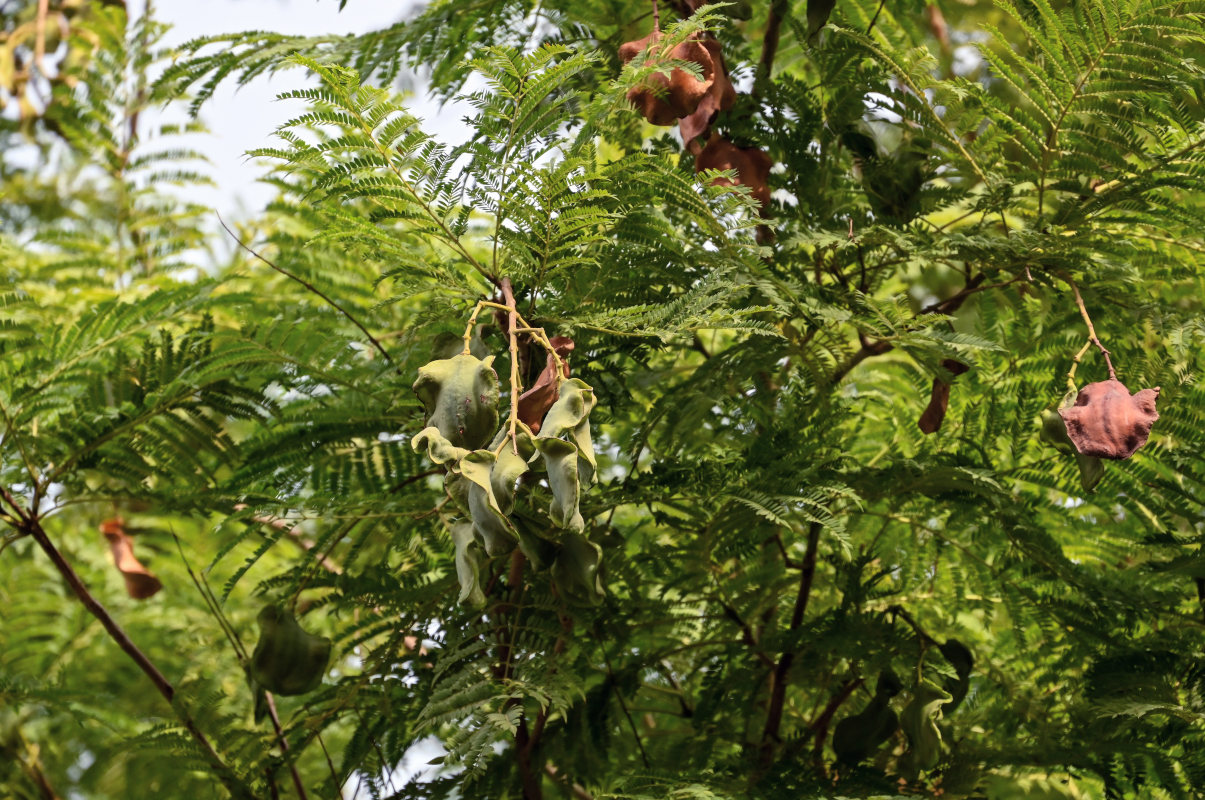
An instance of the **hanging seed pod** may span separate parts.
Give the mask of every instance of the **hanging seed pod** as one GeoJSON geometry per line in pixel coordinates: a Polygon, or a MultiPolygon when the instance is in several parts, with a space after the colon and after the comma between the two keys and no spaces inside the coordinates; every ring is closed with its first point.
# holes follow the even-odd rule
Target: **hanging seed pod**
{"type": "MultiPolygon", "coordinates": [[[[941,428],[948,406],[951,384],[938,377],[934,377],[932,384],[930,402],[918,421],[918,426],[923,433],[932,434],[941,428]]],[[[969,366],[953,359],[944,359],[941,366],[953,376],[957,376],[969,370],[969,366]]]]}
{"type": "Polygon", "coordinates": [[[890,701],[901,689],[898,678],[888,669],[880,675],[874,696],[862,711],[841,720],[834,728],[832,746],[839,762],[848,765],[856,765],[867,758],[894,734],[899,727],[898,715],[889,705],[890,701]]]}
{"type": "Polygon", "coordinates": [[[931,770],[939,763],[943,750],[943,738],[937,721],[941,716],[941,707],[953,699],[946,691],[926,678],[917,682],[912,691],[912,698],[901,714],[900,724],[908,739],[909,748],[905,756],[905,770],[913,776],[921,771],[931,770]]]}
{"type": "MultiPolygon", "coordinates": [[[[730,110],[736,99],[736,91],[731,81],[723,58],[721,45],[717,40],[707,39],[702,43],[707,49],[716,67],[715,79],[710,89],[693,113],[679,120],[679,129],[684,143],[688,149],[699,147],[694,140],[709,133],[711,126],[719,112],[730,110]]],[[[697,150],[692,150],[697,155],[697,150]]]]}
{"type": "Polygon", "coordinates": [[[427,425],[434,428],[453,446],[475,450],[489,440],[496,430],[498,423],[499,381],[492,367],[493,355],[481,360],[471,355],[461,354],[451,358],[433,361],[420,368],[413,389],[422,403],[429,417],[427,425]]]}
{"type": "MultiPolygon", "coordinates": [[[[692,114],[707,95],[714,81],[716,66],[707,48],[697,40],[690,39],[675,47],[668,55],[668,59],[696,63],[702,72],[702,80],[679,68],[672,69],[669,75],[654,73],[627,93],[627,98],[645,119],[655,125],[672,125],[677,119],[692,114]]],[[[664,34],[655,30],[646,37],[620,45],[619,52],[620,62],[627,64],[639,55],[657,47],[664,34]]],[[[662,59],[658,54],[650,52],[647,63],[656,64],[662,59]]]]}
{"type": "Polygon", "coordinates": [[[708,169],[719,170],[734,170],[737,175],[736,181],[718,177],[714,184],[722,186],[743,185],[748,187],[753,198],[761,204],[760,214],[764,217],[768,213],[771,192],[768,180],[773,161],[761,150],[755,147],[741,148],[714,134],[696,160],[696,171],[701,172],[708,169]]]}
{"type": "Polygon", "coordinates": [[[1132,395],[1124,384],[1114,378],[1085,386],[1079,392],[1074,406],[1058,410],[1066,426],[1067,433],[1079,453],[1088,456],[1116,460],[1129,458],[1147,442],[1152,425],[1159,418],[1155,405],[1161,387],[1142,390],[1132,395]]]}
{"type": "MultiPolygon", "coordinates": [[[[529,426],[533,432],[538,433],[544,416],[558,398],[558,391],[556,375],[556,360],[550,352],[546,357],[546,364],[534,384],[518,398],[518,419],[529,426]]],[[[548,340],[563,363],[563,377],[569,378],[569,366],[568,359],[574,348],[574,342],[570,337],[557,336],[548,340]]]]}
{"type": "Polygon", "coordinates": [[[315,690],[320,686],[330,657],[331,643],[328,639],[310,634],[303,629],[289,611],[270,603],[262,609],[258,616],[260,635],[250,661],[248,675],[262,688],[281,695],[301,695],[315,690]]]}
{"type": "Polygon", "coordinates": [[[99,529],[108,542],[116,567],[123,577],[128,595],[133,599],[142,600],[150,598],[162,589],[162,582],[133,555],[132,540],[126,532],[121,517],[102,521],[99,529]]]}

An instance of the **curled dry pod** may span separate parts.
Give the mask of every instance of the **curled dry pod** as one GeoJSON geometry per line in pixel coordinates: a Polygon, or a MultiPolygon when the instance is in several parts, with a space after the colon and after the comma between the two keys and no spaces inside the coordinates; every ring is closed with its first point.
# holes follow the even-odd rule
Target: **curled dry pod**
{"type": "Polygon", "coordinates": [[[418,369],[418,378],[412,387],[428,414],[428,426],[435,428],[450,445],[471,450],[479,447],[490,439],[498,425],[499,380],[492,367],[493,357],[479,359],[472,355],[462,354],[450,358],[433,361],[418,369]]]}
{"type": "MultiPolygon", "coordinates": [[[[672,69],[669,75],[654,73],[627,93],[627,98],[645,119],[655,125],[672,125],[678,119],[693,113],[710,90],[716,73],[716,66],[707,48],[697,40],[690,39],[675,47],[669,54],[667,59],[696,63],[701,70],[702,81],[681,68],[672,69]]],[[[640,54],[655,49],[664,35],[659,31],[655,30],[644,38],[625,43],[618,48],[621,62],[627,64],[640,54]]],[[[655,64],[661,60],[659,54],[650,52],[648,63],[655,64]]]]}
{"type": "Polygon", "coordinates": [[[701,172],[705,170],[734,170],[738,176],[735,182],[725,178],[717,178],[714,184],[724,186],[743,185],[748,187],[753,198],[760,202],[762,217],[767,215],[770,199],[769,175],[773,162],[768,155],[756,147],[742,148],[714,134],[696,160],[696,171],[701,172]]]}
{"type": "MultiPolygon", "coordinates": [[[[556,377],[556,360],[550,352],[546,357],[546,364],[533,385],[519,396],[517,413],[520,421],[528,425],[532,431],[538,433],[544,416],[556,401],[559,395],[556,377]]],[[[568,359],[574,348],[574,342],[570,337],[557,336],[551,338],[549,342],[562,362],[563,377],[569,378],[569,366],[568,359]]]]}
{"type": "Polygon", "coordinates": [[[719,112],[729,110],[735,102],[736,94],[734,86],[729,78],[720,43],[712,38],[702,42],[711,56],[716,68],[715,77],[712,86],[695,111],[679,120],[679,128],[684,144],[689,148],[699,148],[693,141],[699,137],[707,135],[712,124],[719,112]]]}
{"type": "Polygon", "coordinates": [[[1066,425],[1067,433],[1079,453],[1088,456],[1116,460],[1129,458],[1147,442],[1152,425],[1159,418],[1155,405],[1161,387],[1142,390],[1132,395],[1124,384],[1114,379],[1088,384],[1079,392],[1074,406],[1058,410],[1066,425]]]}
{"type": "Polygon", "coordinates": [[[124,522],[120,517],[102,521],[99,529],[109,543],[115,565],[123,577],[128,595],[135,600],[149,599],[162,589],[161,581],[143,565],[133,554],[132,541],[124,527],[124,522]]]}
{"type": "MultiPolygon", "coordinates": [[[[931,434],[940,429],[947,410],[951,384],[939,377],[933,378],[930,401],[918,421],[918,426],[924,434],[931,434]]],[[[969,366],[953,359],[944,359],[941,366],[953,376],[957,376],[969,370],[969,366]]]]}
{"type": "Polygon", "coordinates": [[[310,634],[303,629],[290,612],[274,604],[268,604],[259,612],[258,619],[260,637],[253,652],[248,669],[249,676],[260,687],[281,695],[299,695],[313,691],[320,686],[330,657],[331,643],[328,639],[310,634]]]}

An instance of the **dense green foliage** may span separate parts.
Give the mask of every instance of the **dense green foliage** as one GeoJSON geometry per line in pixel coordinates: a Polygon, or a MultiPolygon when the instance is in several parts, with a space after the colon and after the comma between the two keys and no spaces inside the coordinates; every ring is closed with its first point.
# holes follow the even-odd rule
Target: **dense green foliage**
{"type": "Polygon", "coordinates": [[[819,0],[756,0],[690,13],[691,2],[661,2],[666,46],[714,34],[740,93],[714,129],[771,157],[773,200],[761,213],[747,188],[712,184],[672,129],[646,125],[624,95],[659,69],[641,58],[621,67],[617,47],[652,30],[648,0],[437,0],[369,35],[308,38],[237,32],[164,54],[153,19],[128,20],[122,3],[74,0],[0,1],[0,646],[0,796],[17,798],[418,797],[428,798],[1195,797],[1205,793],[1205,460],[1205,236],[1205,1],[1015,0],[940,3],[839,0],[826,23],[819,0]],[[286,70],[305,71],[311,88],[283,94],[277,138],[256,152],[278,197],[227,237],[187,190],[207,180],[196,125],[152,126],[162,105],[203,116],[214,89],[286,70]],[[1108,377],[1088,317],[1129,390],[1162,387],[1151,441],[1126,461],[1087,459],[1038,435],[1069,389],[1108,377]],[[474,109],[460,146],[427,135],[393,85],[413,68],[474,109]],[[560,373],[543,337],[572,337],[568,380],[540,431],[513,422],[514,389],[560,373]],[[112,560],[124,541],[164,590],[133,600],[112,560]],[[917,419],[948,388],[948,412],[926,436],[917,419]],[[419,783],[400,779],[407,768],[441,754],[419,783]]]}

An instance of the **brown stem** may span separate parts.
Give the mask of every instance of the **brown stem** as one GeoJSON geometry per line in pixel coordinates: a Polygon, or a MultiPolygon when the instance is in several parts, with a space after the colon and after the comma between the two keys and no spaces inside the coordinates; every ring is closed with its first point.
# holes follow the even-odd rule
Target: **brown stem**
{"type": "Polygon", "coordinates": [[[508,333],[510,360],[510,388],[511,392],[509,418],[509,434],[514,454],[519,455],[517,442],[518,405],[520,392],[522,388],[519,376],[518,349],[518,313],[516,307],[512,284],[508,277],[503,277],[501,287],[505,303],[508,308],[508,333]]]}
{"type": "Polygon", "coordinates": [[[660,31],[660,18],[658,0],[652,0],[652,12],[655,33],[660,31]]]}
{"type": "Polygon", "coordinates": [[[528,730],[526,718],[522,718],[516,731],[515,737],[516,753],[524,800],[542,800],[543,794],[542,780],[539,769],[533,769],[532,760],[532,752],[534,741],[528,730]]]}
{"type": "Polygon", "coordinates": [[[885,3],[885,0],[880,0],[875,13],[869,23],[866,31],[866,35],[869,35],[873,29],[880,15],[885,3]]]}
{"type": "Polygon", "coordinates": [[[330,305],[358,328],[384,358],[387,362],[392,363],[392,359],[381,343],[352,315],[333,299],[313,285],[302,278],[291,273],[265,257],[243,242],[239,237],[225,222],[218,214],[218,221],[225,230],[235,241],[239,247],[269,267],[290,279],[298,283],[330,305]]]}
{"type": "MultiPolygon", "coordinates": [[[[790,671],[796,654],[794,649],[789,649],[781,655],[771,677],[770,696],[761,745],[761,763],[764,768],[772,761],[775,744],[779,739],[779,731],[781,726],[790,671]]],[[[818,523],[812,523],[809,530],[805,555],[801,566],[799,587],[789,627],[789,631],[796,631],[802,624],[809,601],[815,573],[820,536],[823,526],[818,523]]]]}
{"type": "MultiPolygon", "coordinates": [[[[284,734],[279,718],[272,693],[265,690],[266,702],[270,718],[281,746],[282,753],[287,754],[290,748],[287,739],[284,734]]],[[[290,760],[289,766],[293,781],[299,800],[307,800],[307,795],[297,769],[295,761],[290,760]]]]}
{"type": "Polygon", "coordinates": [[[1116,381],[1116,374],[1112,364],[1109,351],[1105,348],[1097,336],[1093,324],[1076,283],[1069,277],[1063,278],[1072,288],[1077,306],[1088,329],[1089,339],[1099,350],[1105,359],[1110,379],[1116,381]]]}
{"type": "Polygon", "coordinates": [[[783,8],[786,4],[781,0],[773,0],[770,6],[766,29],[763,39],[763,46],[755,81],[754,94],[760,94],[760,87],[770,79],[780,37],[779,31],[785,16],[783,8]]]}
{"type": "Polygon", "coordinates": [[[587,790],[579,784],[571,782],[560,773],[556,766],[550,763],[544,764],[544,772],[552,779],[560,782],[568,788],[572,796],[577,800],[595,800],[594,796],[587,790]]]}
{"type": "Polygon", "coordinates": [[[95,599],[84,585],[78,575],[51,541],[37,518],[26,514],[23,528],[35,541],[51,560],[62,577],[85,608],[100,621],[108,634],[145,674],[163,697],[173,708],[184,727],[194,739],[231,795],[246,800],[255,800],[250,792],[223,762],[208,740],[185,710],[174,703],[175,691],[173,686],[162,673],[136,645],[102,605],[95,599]]]}

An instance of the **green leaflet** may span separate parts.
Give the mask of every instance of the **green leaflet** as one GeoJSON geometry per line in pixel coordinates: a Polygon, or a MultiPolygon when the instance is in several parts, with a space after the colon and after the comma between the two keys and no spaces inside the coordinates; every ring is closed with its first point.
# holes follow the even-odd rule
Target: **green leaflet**
{"type": "Polygon", "coordinates": [[[474,527],[482,541],[488,554],[494,556],[508,552],[515,544],[516,536],[508,519],[502,511],[493,492],[491,476],[496,460],[492,452],[485,450],[477,450],[465,456],[459,463],[461,476],[468,482],[467,503],[474,527]]]}
{"type": "Polygon", "coordinates": [[[579,494],[580,486],[578,470],[578,450],[577,445],[558,439],[540,437],[535,440],[535,446],[544,459],[548,475],[549,485],[553,494],[550,511],[554,524],[578,533],[584,529],[584,521],[579,512],[579,494]]]}
{"type": "Polygon", "coordinates": [[[584,605],[595,605],[601,601],[605,595],[599,571],[602,559],[602,552],[600,547],[580,534],[571,532],[564,535],[551,572],[553,582],[561,596],[573,604],[584,605]]]}
{"type": "Polygon", "coordinates": [[[464,448],[455,446],[447,439],[443,435],[437,427],[432,426],[426,428],[413,438],[411,446],[417,453],[425,446],[428,457],[432,462],[438,465],[450,464],[449,468],[455,471],[457,462],[471,451],[464,448]]]}
{"type": "Polygon", "coordinates": [[[267,604],[258,615],[260,635],[249,664],[248,675],[258,686],[281,695],[297,695],[309,693],[319,687],[330,657],[331,643],[329,639],[313,635],[304,631],[290,612],[274,604],[267,604]]]}
{"type": "Polygon", "coordinates": [[[927,679],[920,679],[913,688],[911,700],[905,707],[900,717],[900,725],[908,738],[909,748],[904,757],[904,775],[914,777],[921,771],[931,770],[939,763],[943,750],[942,734],[936,720],[941,717],[941,707],[953,699],[945,690],[927,679]]]}
{"type": "Polygon", "coordinates": [[[486,554],[481,543],[474,534],[474,527],[471,522],[459,520],[451,523],[450,530],[455,548],[455,562],[457,574],[461,589],[458,599],[460,603],[476,607],[482,606],[486,599],[480,583],[480,570],[486,558],[486,554]]]}
{"type": "Polygon", "coordinates": [[[428,414],[428,425],[436,428],[454,446],[475,449],[485,443],[498,427],[499,384],[497,375],[492,368],[493,355],[483,359],[461,354],[452,358],[433,361],[420,368],[413,388],[428,414]]]}
{"type": "Polygon", "coordinates": [[[595,478],[596,464],[588,418],[597,401],[592,388],[582,380],[574,378],[565,381],[560,385],[558,398],[546,415],[540,429],[539,438],[559,438],[567,433],[577,447],[581,458],[587,466],[579,465],[578,472],[584,482],[591,483],[595,478]]]}

